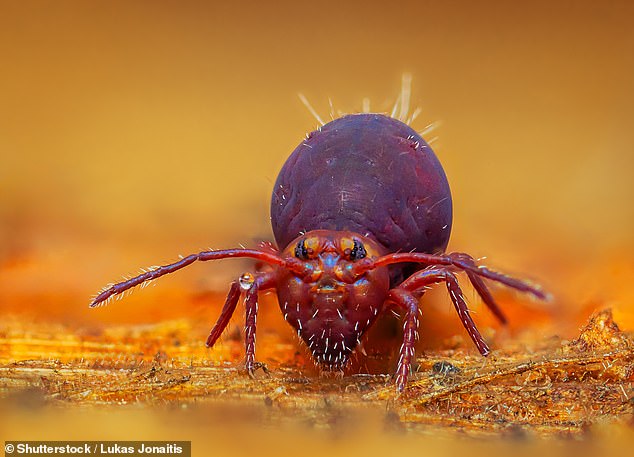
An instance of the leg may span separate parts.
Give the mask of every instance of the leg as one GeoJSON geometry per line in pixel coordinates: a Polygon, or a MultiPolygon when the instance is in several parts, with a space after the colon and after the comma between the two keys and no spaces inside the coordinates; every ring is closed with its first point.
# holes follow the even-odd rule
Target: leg
{"type": "Polygon", "coordinates": [[[246,352],[245,368],[249,376],[253,377],[255,369],[255,354],[256,332],[258,305],[258,285],[256,280],[246,292],[245,301],[245,354],[246,352]]]}
{"type": "MultiPolygon", "coordinates": [[[[465,254],[459,253],[453,253],[444,255],[440,255],[412,252],[410,253],[398,253],[390,254],[377,258],[365,258],[355,263],[352,269],[352,273],[356,275],[360,275],[370,270],[381,266],[385,266],[398,263],[409,262],[418,263],[430,266],[447,267],[451,267],[471,274],[472,277],[484,278],[499,282],[507,286],[523,292],[529,293],[542,300],[550,300],[550,295],[536,285],[531,283],[513,278],[491,270],[483,266],[477,266],[471,257],[465,254]]],[[[496,314],[497,305],[493,305],[492,310],[496,314]]],[[[485,290],[479,285],[475,287],[485,290]]],[[[487,306],[491,306],[489,302],[487,306]]]]}
{"type": "Polygon", "coordinates": [[[453,304],[457,311],[463,325],[476,346],[480,353],[485,356],[490,353],[490,349],[482,337],[470,315],[468,308],[461,289],[458,283],[456,276],[446,268],[441,267],[423,270],[416,272],[409,278],[399,285],[399,289],[405,289],[411,293],[429,285],[440,282],[445,282],[453,304]]]}
{"type": "Polygon", "coordinates": [[[178,261],[171,264],[143,269],[143,273],[137,276],[116,284],[111,284],[107,286],[92,300],[89,306],[92,308],[107,304],[111,298],[137,286],[142,285],[146,285],[150,282],[164,275],[172,273],[185,267],[197,261],[208,261],[229,258],[252,258],[268,264],[274,265],[288,269],[298,274],[303,274],[305,271],[305,263],[293,258],[282,259],[277,253],[272,253],[270,248],[264,250],[240,249],[232,249],[213,251],[204,251],[197,254],[192,254],[178,261]]]}
{"type": "Polygon", "coordinates": [[[256,329],[258,305],[258,291],[268,289],[274,287],[275,283],[275,277],[273,273],[266,273],[258,274],[254,276],[249,273],[244,273],[239,280],[233,282],[220,315],[216,323],[211,331],[206,343],[206,347],[212,347],[223,332],[228,324],[234,312],[242,290],[245,291],[245,304],[246,312],[245,335],[246,357],[246,369],[249,374],[252,375],[256,365],[255,360],[255,346],[256,338],[255,333],[256,329]]]}
{"type": "Polygon", "coordinates": [[[406,309],[406,317],[404,327],[403,343],[400,349],[399,361],[396,374],[396,387],[399,392],[403,391],[410,373],[411,361],[414,355],[415,342],[418,337],[418,301],[414,294],[429,285],[445,281],[452,301],[460,317],[462,323],[481,354],[485,356],[489,354],[490,350],[477,328],[470,314],[465,300],[455,275],[446,268],[440,267],[418,271],[397,287],[389,291],[388,299],[394,302],[400,307],[406,309]]]}
{"type": "Polygon", "coordinates": [[[212,329],[207,339],[206,344],[208,348],[212,347],[223,332],[228,324],[234,312],[240,296],[240,287],[237,281],[234,281],[231,285],[231,287],[220,315],[216,323],[212,329]]]}
{"type": "Polygon", "coordinates": [[[245,351],[246,355],[245,368],[249,376],[253,377],[257,364],[255,360],[256,332],[258,305],[258,291],[268,289],[275,286],[275,275],[272,273],[259,273],[254,278],[250,275],[246,274],[241,277],[241,287],[246,290],[245,297],[245,351]]]}
{"type": "Polygon", "coordinates": [[[396,288],[389,292],[388,299],[394,302],[400,307],[406,309],[406,314],[404,326],[403,342],[400,348],[399,360],[396,373],[396,387],[398,392],[402,392],[407,382],[411,366],[411,361],[415,352],[415,343],[418,336],[418,301],[411,292],[400,288],[396,288]]]}
{"type": "MultiPolygon", "coordinates": [[[[470,270],[466,270],[466,274],[474,288],[485,304],[495,316],[502,324],[507,324],[508,321],[502,310],[498,306],[482,278],[470,270]]],[[[462,253],[456,253],[455,256],[461,256],[464,260],[466,262],[477,268],[475,261],[470,255],[462,253]]]]}

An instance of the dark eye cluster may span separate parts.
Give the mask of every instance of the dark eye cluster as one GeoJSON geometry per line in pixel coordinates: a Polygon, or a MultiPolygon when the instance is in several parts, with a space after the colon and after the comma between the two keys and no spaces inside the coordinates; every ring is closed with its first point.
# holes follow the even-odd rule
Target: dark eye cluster
{"type": "Polygon", "coordinates": [[[295,249],[294,253],[296,258],[303,260],[307,260],[308,258],[308,254],[309,254],[305,244],[305,240],[300,240],[295,248],[295,249]]]}
{"type": "MultiPolygon", "coordinates": [[[[367,252],[362,242],[355,239],[353,242],[353,248],[347,252],[349,259],[353,261],[359,260],[364,258],[367,256],[367,252]]],[[[295,247],[294,252],[295,257],[301,260],[308,260],[311,253],[307,247],[305,240],[300,240],[295,247]]]]}
{"type": "Polygon", "coordinates": [[[353,242],[354,243],[353,248],[350,252],[350,259],[354,261],[354,260],[358,260],[366,257],[367,253],[363,244],[359,241],[355,239],[353,242]]]}

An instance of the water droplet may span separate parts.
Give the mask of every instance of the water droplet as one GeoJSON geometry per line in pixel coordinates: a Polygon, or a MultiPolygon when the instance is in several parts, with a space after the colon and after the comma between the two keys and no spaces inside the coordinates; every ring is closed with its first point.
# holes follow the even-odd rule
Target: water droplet
{"type": "Polygon", "coordinates": [[[250,273],[246,273],[242,274],[239,279],[239,284],[242,290],[244,291],[248,291],[253,285],[255,281],[255,280],[254,276],[250,273]]]}

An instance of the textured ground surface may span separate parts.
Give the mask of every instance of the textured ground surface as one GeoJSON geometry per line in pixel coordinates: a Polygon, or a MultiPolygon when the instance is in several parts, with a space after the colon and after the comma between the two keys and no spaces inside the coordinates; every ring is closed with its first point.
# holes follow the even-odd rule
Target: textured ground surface
{"type": "Polygon", "coordinates": [[[631,335],[620,331],[609,310],[594,315],[575,341],[564,341],[554,338],[536,343],[529,349],[525,345],[497,350],[485,363],[481,357],[459,349],[431,352],[419,357],[417,371],[404,395],[396,396],[389,375],[347,375],[341,379],[320,377],[310,373],[294,347],[267,333],[260,359],[268,364],[270,373],[258,372],[255,380],[244,375],[239,368],[243,348],[238,335],[226,339],[210,353],[192,333],[191,324],[186,321],[172,321],[149,326],[110,327],[95,335],[66,327],[5,320],[0,329],[0,391],[5,411],[35,411],[38,415],[51,411],[115,411],[122,408],[154,412],[190,410],[203,415],[207,423],[234,421],[242,425],[318,428],[334,433],[353,433],[367,423],[377,423],[381,429],[427,434],[464,435],[479,437],[565,437],[582,438],[606,423],[631,437],[634,427],[633,419],[634,343],[631,335]]]}

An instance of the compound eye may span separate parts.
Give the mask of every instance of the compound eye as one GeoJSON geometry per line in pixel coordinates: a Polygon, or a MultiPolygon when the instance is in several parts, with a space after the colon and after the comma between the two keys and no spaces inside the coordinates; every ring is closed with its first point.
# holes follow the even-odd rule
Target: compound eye
{"type": "Polygon", "coordinates": [[[308,260],[315,257],[319,251],[320,245],[320,241],[318,237],[310,237],[310,236],[299,241],[296,246],[294,251],[295,257],[301,260],[308,260]]]}
{"type": "Polygon", "coordinates": [[[305,240],[301,239],[303,240],[299,241],[295,248],[295,249],[294,253],[297,258],[301,260],[308,260],[309,254],[308,250],[306,246],[305,240]]]}
{"type": "Polygon", "coordinates": [[[349,256],[352,261],[359,260],[364,258],[368,255],[363,244],[361,241],[355,239],[353,242],[353,247],[351,251],[350,252],[349,256]]]}

